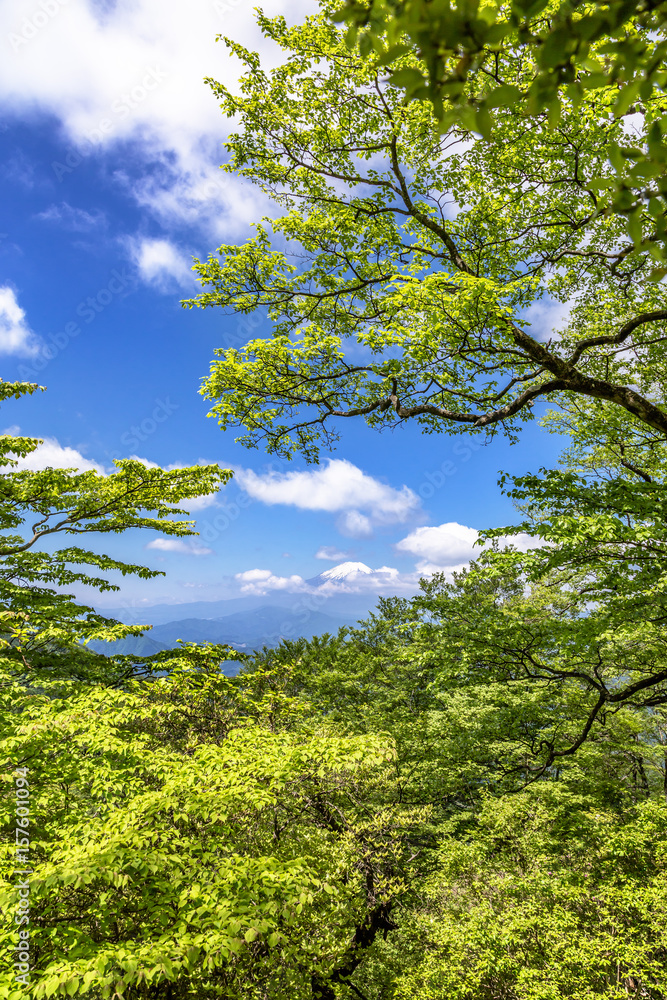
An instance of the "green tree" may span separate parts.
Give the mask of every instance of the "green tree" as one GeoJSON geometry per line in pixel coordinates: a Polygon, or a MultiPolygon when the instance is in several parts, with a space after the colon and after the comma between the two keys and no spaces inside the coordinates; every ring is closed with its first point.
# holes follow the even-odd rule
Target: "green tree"
{"type": "MultiPolygon", "coordinates": [[[[505,699],[479,649],[465,664],[448,655],[446,635],[434,645],[432,595],[424,602],[391,603],[349,636],[288,645],[252,659],[236,679],[220,674],[221,647],[189,647],[156,655],[152,665],[164,675],[125,682],[123,691],[46,679],[32,689],[4,676],[0,717],[2,758],[27,754],[31,795],[31,943],[36,962],[30,987],[35,996],[158,998],[220,997],[260,1000],[347,1000],[380,996],[404,998],[483,995],[539,997],[555,982],[554,996],[611,996],[617,982],[640,983],[660,997],[666,970],[662,914],[665,870],[661,711],[626,707],[597,719],[585,746],[525,788],[502,799],[503,765],[528,752],[531,735],[577,719],[575,677],[540,694],[545,682],[505,684],[505,699]]],[[[14,804],[12,774],[4,774],[2,828],[11,830],[14,804]]],[[[11,914],[16,895],[10,877],[0,893],[2,911],[11,914]]],[[[10,974],[3,973],[2,996],[19,997],[10,974]]],[[[3,921],[3,948],[14,944],[11,924],[3,921]]],[[[14,846],[7,837],[2,854],[11,871],[14,846]]],[[[499,605],[513,597],[496,587],[499,605]]]]}
{"type": "MultiPolygon", "coordinates": [[[[332,997],[328,982],[357,968],[361,947],[390,926],[391,903],[400,882],[392,860],[404,852],[386,810],[372,810],[395,754],[390,736],[339,734],[322,719],[304,719],[304,710],[274,682],[264,691],[264,672],[229,680],[218,667],[229,651],[221,647],[188,648],[159,655],[154,664],[166,677],[126,683],[124,690],[85,686],[63,693],[56,681],[46,681],[41,690],[18,688],[5,673],[0,718],[2,758],[27,757],[31,807],[30,942],[35,965],[30,984],[30,996],[221,997],[252,1000],[332,997]]],[[[13,830],[14,774],[4,774],[2,829],[13,830]]],[[[10,967],[0,976],[0,995],[13,998],[26,995],[10,967]]],[[[11,876],[4,882],[0,903],[6,917],[15,914],[16,888],[11,876]]],[[[0,939],[6,954],[13,948],[16,928],[5,918],[0,939]]],[[[6,869],[15,867],[13,837],[1,846],[6,869]]]]}
{"type": "MultiPolygon", "coordinates": [[[[414,600],[386,600],[368,622],[332,637],[287,644],[249,659],[237,679],[222,676],[218,665],[229,653],[221,647],[189,647],[148,658],[146,677],[123,682],[122,690],[41,676],[22,683],[6,674],[0,689],[0,754],[10,762],[21,754],[29,768],[32,811],[31,939],[35,948],[34,994],[155,999],[217,996],[255,1000],[344,1000],[356,998],[470,995],[543,997],[548,983],[559,986],[553,996],[611,996],[618,982],[660,999],[666,964],[660,915],[664,890],[666,684],[632,688],[660,648],[660,624],[643,640],[654,609],[637,603],[632,620],[608,614],[562,565],[539,574],[536,555],[493,551],[451,583],[433,579],[414,600]],[[601,710],[590,714],[601,688],[611,696],[601,710]]],[[[13,803],[12,775],[5,773],[2,826],[11,831],[13,803]]],[[[7,879],[0,902],[9,913],[16,895],[7,879]]],[[[7,837],[4,856],[11,869],[13,845],[7,837]]],[[[10,925],[4,923],[5,945],[13,944],[10,925]]],[[[11,981],[0,983],[13,1000],[11,981]]]]}
{"type": "Polygon", "coordinates": [[[528,120],[547,116],[556,136],[562,113],[578,107],[589,91],[612,86],[614,94],[612,113],[619,118],[632,113],[637,129],[637,141],[626,135],[610,143],[609,157],[614,173],[610,176],[602,172],[588,179],[588,189],[598,197],[597,211],[626,216],[630,238],[638,245],[651,245],[653,255],[664,262],[666,197],[665,162],[667,63],[667,5],[659,0],[632,2],[617,0],[581,4],[558,0],[514,0],[510,3],[457,0],[456,4],[426,0],[347,0],[335,19],[349,22],[348,44],[358,42],[360,53],[392,69],[390,81],[404,90],[408,99],[429,99],[443,130],[456,121],[491,138],[496,107],[512,106],[528,120]],[[655,233],[640,240],[639,220],[646,207],[655,219],[655,233]],[[518,56],[526,71],[519,81],[506,71],[518,56]]]}
{"type": "MultiPolygon", "coordinates": [[[[184,520],[182,504],[195,497],[212,493],[231,478],[231,472],[215,466],[198,466],[167,471],[132,460],[117,460],[115,473],[106,476],[93,471],[81,473],[71,469],[15,470],[18,458],[33,452],[41,442],[37,439],[0,436],[0,536],[0,646],[3,656],[20,671],[39,669],[89,676],[100,671],[110,677],[117,671],[101,657],[86,652],[82,644],[94,639],[110,641],[132,634],[140,634],[147,626],[129,626],[104,618],[89,607],[80,605],[63,588],[85,585],[104,592],[118,590],[119,586],[98,575],[91,575],[90,570],[114,571],[150,579],[164,574],[73,545],[50,553],[39,550],[39,545],[52,535],[81,536],[146,528],[177,536],[194,534],[192,521],[184,520]]],[[[33,384],[0,382],[0,401],[31,393],[40,388],[33,384]]]]}
{"type": "Polygon", "coordinates": [[[276,674],[282,668],[289,695],[303,698],[315,714],[357,735],[385,730],[394,738],[397,753],[392,782],[384,784],[385,807],[412,806],[401,827],[406,844],[419,860],[394,895],[393,931],[372,941],[340,997],[462,997],[614,996],[619,988],[660,999],[667,983],[667,954],[662,926],[651,914],[661,912],[666,873],[662,848],[667,810],[667,732],[665,728],[664,614],[645,597],[622,608],[588,588],[600,558],[594,543],[587,565],[548,567],[548,553],[491,552],[452,583],[437,579],[425,584],[418,599],[386,601],[369,622],[336,639],[316,640],[266,654],[276,674]]]}
{"type": "Polygon", "coordinates": [[[378,981],[391,984],[391,996],[399,1000],[429,1000],[506,997],[537,998],[642,996],[660,999],[667,989],[667,940],[664,929],[666,867],[663,846],[666,829],[667,808],[663,802],[645,802],[632,810],[607,810],[592,798],[549,782],[511,799],[485,801],[477,813],[454,821],[443,838],[438,869],[423,887],[422,904],[386,944],[380,941],[360,983],[362,990],[378,981]]]}
{"type": "MultiPolygon", "coordinates": [[[[359,417],[376,429],[412,420],[424,431],[516,431],[535,403],[572,394],[621,407],[664,436],[667,420],[662,404],[666,380],[664,334],[667,311],[661,286],[650,281],[651,255],[625,239],[618,216],[601,216],[587,187],[589,178],[608,172],[608,146],[623,134],[623,123],[613,114],[614,90],[608,86],[586,92],[578,108],[565,111],[555,133],[544,119],[527,124],[515,108],[499,108],[490,141],[480,139],[459,123],[440,134],[429,105],[415,101],[406,104],[400,91],[387,85],[377,64],[350,51],[326,15],[333,6],[326,2],[323,15],[289,30],[282,19],[259,18],[262,30],[286,52],[283,65],[265,73],[257,56],[233,42],[226,42],[247,67],[238,95],[212,81],[225,113],[240,124],[228,142],[232,157],[225,168],[258,184],[284,213],[258,223],[256,236],[241,246],[225,246],[196,268],[206,291],[184,305],[219,306],[242,313],[265,310],[273,326],[270,338],[251,340],[242,350],[220,349],[202,389],[222,427],[244,427],[243,442],[288,456],[297,451],[316,461],[320,444],[333,445],[336,421],[359,417]],[[547,299],[571,304],[570,318],[559,331],[529,322],[529,307],[547,299]]],[[[526,72],[518,56],[509,62],[508,76],[518,79],[526,72]]],[[[642,233],[652,231],[653,218],[641,218],[642,233]]]]}

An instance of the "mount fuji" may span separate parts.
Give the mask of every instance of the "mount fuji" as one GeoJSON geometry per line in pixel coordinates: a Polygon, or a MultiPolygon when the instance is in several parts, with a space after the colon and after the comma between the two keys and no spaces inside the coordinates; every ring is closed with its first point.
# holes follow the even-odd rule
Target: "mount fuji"
{"type": "Polygon", "coordinates": [[[369,575],[375,572],[363,562],[346,561],[328,569],[307,581],[310,584],[316,586],[327,582],[342,581],[347,580],[351,581],[357,579],[361,576],[369,575]]]}
{"type": "Polygon", "coordinates": [[[357,589],[360,584],[364,591],[371,589],[373,583],[377,583],[381,589],[398,577],[398,571],[393,568],[384,566],[374,570],[362,562],[347,561],[330,568],[306,581],[309,585],[322,588],[326,593],[327,585],[340,587],[342,585],[349,584],[357,589]]]}

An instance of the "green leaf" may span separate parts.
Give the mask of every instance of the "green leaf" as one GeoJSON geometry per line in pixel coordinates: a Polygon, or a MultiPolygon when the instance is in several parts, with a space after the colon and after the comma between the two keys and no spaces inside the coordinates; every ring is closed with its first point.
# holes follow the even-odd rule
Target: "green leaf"
{"type": "Polygon", "coordinates": [[[504,84],[494,89],[486,98],[485,102],[488,108],[505,107],[512,107],[522,95],[519,88],[511,84],[504,84]]]}

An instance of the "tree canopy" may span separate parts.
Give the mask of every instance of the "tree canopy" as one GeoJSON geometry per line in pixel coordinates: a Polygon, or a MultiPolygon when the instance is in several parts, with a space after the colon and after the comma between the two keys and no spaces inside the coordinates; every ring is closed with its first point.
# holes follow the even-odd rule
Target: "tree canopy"
{"type": "MultiPolygon", "coordinates": [[[[185,305],[220,306],[245,313],[264,309],[273,323],[270,338],[252,340],[242,349],[220,350],[202,390],[223,427],[242,426],[246,445],[261,442],[271,451],[316,458],[320,441],[330,448],[340,419],[361,416],[374,428],[414,419],[426,431],[513,430],[530,417],[533,403],[571,393],[619,406],[664,434],[664,295],[651,279],[652,257],[625,238],[620,217],[599,215],[587,180],[601,172],[609,175],[608,146],[623,134],[623,121],[613,113],[614,88],[586,91],[578,107],[564,111],[555,131],[544,115],[528,123],[513,106],[498,109],[491,139],[481,139],[458,122],[439,132],[429,103],[404,100],[402,92],[386,83],[384,67],[348,49],[339,31],[324,14],[290,30],[281,19],[259,18],[263,31],[285,51],[284,63],[266,73],[253,53],[227,41],[248,69],[237,94],[212,81],[225,113],[240,124],[228,142],[231,158],[225,167],[259,185],[276,204],[278,215],[258,223],[256,236],[241,246],[225,246],[195,267],[206,291],[185,305]],[[531,316],[531,306],[551,301],[570,308],[569,318],[556,331],[531,316]]],[[[518,80],[528,72],[518,56],[508,60],[507,77],[518,80]]],[[[653,231],[650,212],[638,221],[643,232],[653,231]]]]}
{"type": "MultiPolygon", "coordinates": [[[[29,764],[32,811],[31,935],[40,968],[34,996],[159,998],[222,997],[248,1000],[456,997],[617,996],[619,988],[659,1000],[667,986],[664,920],[667,725],[662,705],[624,699],[596,715],[579,750],[540,768],[546,741],[569,742],[582,724],[591,690],[581,670],[530,672],[502,639],[544,624],[542,596],[492,579],[475,566],[451,585],[434,580],[416,600],[388,600],[357,629],[248,656],[240,676],[228,679],[219,671],[222,647],[189,647],[156,655],[150,675],[115,686],[43,679],[26,687],[3,678],[1,753],[12,761],[19,751],[29,764]],[[464,643],[465,626],[490,628],[475,646],[464,643]]],[[[629,643],[625,635],[606,650],[605,681],[622,683],[629,643]]],[[[7,974],[0,984],[4,997],[22,996],[7,974]]],[[[13,803],[7,774],[4,823],[9,825],[13,803]]],[[[0,899],[5,910],[14,898],[9,885],[0,899]]],[[[558,655],[544,636],[540,654],[558,655]]],[[[12,928],[3,923],[4,944],[12,945],[12,928]]],[[[8,864],[14,845],[4,843],[8,864]]]]}
{"type": "Polygon", "coordinates": [[[612,87],[614,115],[620,118],[632,114],[637,134],[636,142],[627,134],[610,140],[609,157],[614,173],[592,175],[588,180],[589,189],[599,195],[598,211],[623,215],[629,222],[628,231],[637,246],[650,246],[655,259],[665,262],[665,160],[667,63],[667,7],[664,2],[612,0],[582,4],[558,0],[516,0],[506,3],[459,0],[454,4],[429,0],[347,0],[335,19],[349,23],[348,44],[358,43],[361,54],[374,53],[381,63],[392,70],[390,78],[411,99],[430,99],[442,129],[457,120],[490,138],[497,106],[512,106],[528,119],[546,112],[555,131],[564,110],[577,108],[588,91],[612,87]],[[519,81],[506,76],[508,64],[517,55],[528,71],[519,81]],[[647,205],[656,222],[654,234],[642,234],[638,222],[647,205]]]}
{"type": "MultiPolygon", "coordinates": [[[[482,532],[479,557],[460,572],[423,581],[416,597],[383,599],[368,619],[338,633],[245,654],[205,643],[142,657],[103,657],[86,651],[87,641],[141,632],[80,605],[63,589],[78,584],[114,589],[96,570],[154,576],[156,572],[78,547],[43,552],[46,538],[149,528],[180,537],[195,530],[182,507],[226,483],[232,474],[213,465],[164,470],[121,459],[112,474],[15,467],[39,441],[0,437],[0,705],[2,913],[15,914],[17,861],[30,853],[29,902],[0,928],[4,953],[25,954],[28,926],[33,970],[0,972],[0,1000],[59,996],[98,1000],[663,1000],[667,995],[667,540],[665,303],[660,278],[664,178],[642,172],[662,134],[662,4],[489,6],[381,0],[346,4],[353,32],[337,26],[338,4],[325,0],[320,15],[296,27],[259,15],[260,27],[285,53],[284,63],[267,73],[256,54],[227,39],[246,67],[238,94],[210,81],[226,115],[236,120],[227,168],[260,186],[277,207],[244,245],[228,245],[196,266],[205,291],[187,304],[269,316],[271,335],[218,353],[202,389],[222,426],[243,428],[245,444],[313,461],[335,442],[337,422],[359,416],[378,429],[404,423],[427,432],[519,433],[539,402],[557,404],[542,420],[571,441],[559,467],[501,481],[519,510],[518,523],[482,532]],[[629,128],[647,148],[623,158],[629,128]],[[561,325],[542,320],[545,305],[563,308],[561,325]],[[613,201],[631,174],[633,203],[613,201]],[[220,671],[230,655],[243,664],[235,678],[220,671]],[[638,123],[626,118],[633,100],[641,103],[638,123]]],[[[33,384],[0,382],[0,400],[36,391],[33,384]]]]}
{"type": "MultiPolygon", "coordinates": [[[[78,472],[73,469],[15,470],[19,459],[37,450],[40,439],[4,435],[0,437],[0,558],[0,648],[20,669],[70,664],[67,669],[82,669],[96,657],[86,656],[82,644],[94,640],[110,641],[144,631],[147,626],[129,626],[105,618],[89,607],[80,605],[64,588],[83,585],[105,592],[119,589],[118,585],[99,575],[91,575],[91,569],[134,574],[146,580],[164,574],[139,565],[129,564],[75,545],[46,553],[39,547],[51,536],[81,536],[122,532],[135,528],[146,528],[177,536],[194,534],[194,522],[184,519],[183,505],[190,499],[217,491],[232,475],[214,465],[162,470],[132,459],[116,460],[114,473],[108,476],[94,471],[78,472]],[[59,658],[59,651],[66,651],[65,658],[59,658]]],[[[41,387],[31,383],[0,382],[0,401],[33,393],[41,387]]]]}

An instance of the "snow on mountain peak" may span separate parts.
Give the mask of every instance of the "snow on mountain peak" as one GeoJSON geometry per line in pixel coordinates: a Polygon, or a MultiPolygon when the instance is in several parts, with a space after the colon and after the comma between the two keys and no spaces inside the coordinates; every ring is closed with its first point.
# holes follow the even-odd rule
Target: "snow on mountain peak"
{"type": "Polygon", "coordinates": [[[372,574],[373,570],[364,563],[351,561],[347,561],[322,572],[319,577],[328,580],[342,580],[351,577],[362,575],[372,574]]]}

